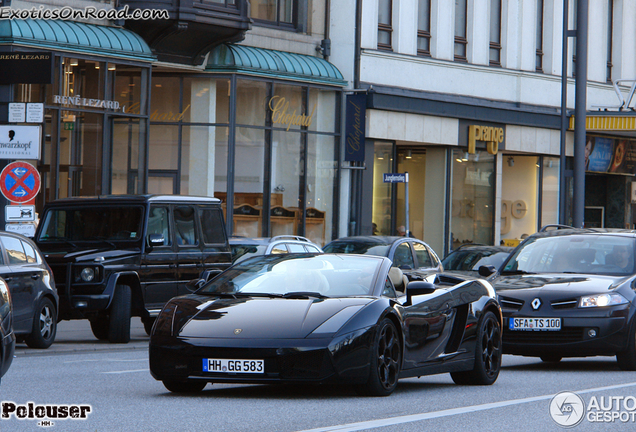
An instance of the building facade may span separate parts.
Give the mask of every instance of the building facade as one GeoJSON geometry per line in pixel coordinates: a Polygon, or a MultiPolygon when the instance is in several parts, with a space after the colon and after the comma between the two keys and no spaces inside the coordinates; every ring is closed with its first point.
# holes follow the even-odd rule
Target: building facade
{"type": "MultiPolygon", "coordinates": [[[[516,243],[525,234],[536,232],[541,226],[561,222],[559,212],[571,206],[573,130],[566,132],[564,152],[561,143],[561,94],[563,2],[554,0],[469,0],[449,2],[434,0],[363,0],[356,5],[350,4],[342,15],[358,17],[360,33],[353,68],[348,69],[332,56],[332,61],[367,95],[366,152],[362,170],[352,171],[352,182],[363,197],[351,199],[353,215],[357,215],[357,233],[369,235],[376,226],[381,234],[396,234],[398,226],[406,224],[404,184],[383,183],[383,173],[409,172],[409,228],[414,235],[427,241],[441,255],[468,242],[489,244],[516,243]],[[560,174],[565,174],[565,200],[559,200],[560,174]],[[563,167],[560,154],[567,156],[563,167]]],[[[599,114],[611,118],[634,117],[618,110],[615,89],[626,98],[636,75],[634,35],[636,1],[605,0],[589,2],[588,75],[587,105],[590,117],[597,106],[615,106],[599,114]]],[[[634,164],[619,171],[586,174],[586,219],[598,218],[599,208],[604,208],[603,227],[631,227],[633,215],[629,199],[634,164]]],[[[596,130],[588,125],[589,133],[603,138],[597,159],[613,157],[622,139],[634,138],[634,130],[626,126],[616,129],[598,122],[596,130]]],[[[574,111],[575,39],[568,37],[567,76],[567,110],[574,111]]],[[[576,2],[569,2],[568,29],[575,29],[576,2]]],[[[334,46],[348,39],[351,31],[333,32],[334,46]]]]}

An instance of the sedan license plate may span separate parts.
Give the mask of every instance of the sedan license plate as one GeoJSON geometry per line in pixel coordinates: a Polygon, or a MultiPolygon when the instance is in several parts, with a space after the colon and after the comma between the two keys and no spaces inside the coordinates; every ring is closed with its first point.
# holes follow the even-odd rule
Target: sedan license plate
{"type": "Polygon", "coordinates": [[[244,359],[209,359],[203,358],[203,372],[237,373],[250,373],[259,374],[264,373],[264,360],[244,359]]]}
{"type": "Polygon", "coordinates": [[[512,330],[539,331],[557,331],[561,330],[561,318],[509,318],[509,329],[512,330]]]}

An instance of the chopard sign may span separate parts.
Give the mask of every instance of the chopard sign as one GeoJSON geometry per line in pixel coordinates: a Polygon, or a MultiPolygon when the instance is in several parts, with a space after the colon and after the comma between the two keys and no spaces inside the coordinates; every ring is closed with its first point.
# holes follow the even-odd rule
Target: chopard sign
{"type": "Polygon", "coordinates": [[[83,98],[79,95],[75,96],[67,96],[53,95],[53,103],[56,104],[69,105],[82,106],[96,108],[103,108],[107,109],[120,110],[120,103],[117,101],[104,100],[87,98],[83,98]]]}
{"type": "Polygon", "coordinates": [[[286,130],[288,131],[292,125],[310,127],[312,122],[316,107],[315,103],[311,115],[297,115],[295,108],[291,114],[287,112],[289,104],[284,97],[278,96],[273,96],[269,102],[269,107],[272,112],[272,122],[275,124],[282,124],[287,126],[286,130]]]}

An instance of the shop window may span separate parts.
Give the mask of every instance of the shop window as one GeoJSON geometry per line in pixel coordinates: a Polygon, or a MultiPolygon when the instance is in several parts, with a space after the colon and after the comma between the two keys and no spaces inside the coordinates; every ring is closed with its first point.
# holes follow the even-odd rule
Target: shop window
{"type": "Polygon", "coordinates": [[[261,81],[245,80],[237,80],[236,115],[236,123],[241,125],[260,126],[265,126],[266,112],[268,103],[267,96],[267,83],[261,81]]]}
{"type": "Polygon", "coordinates": [[[504,162],[502,166],[502,193],[501,216],[501,238],[521,240],[522,236],[532,234],[537,231],[538,219],[537,207],[538,201],[540,164],[537,156],[504,155],[504,162]]]}
{"type": "MultiPolygon", "coordinates": [[[[272,188],[271,195],[272,207],[275,203],[288,210],[296,212],[298,218],[302,218],[302,213],[297,213],[302,211],[301,178],[304,174],[304,164],[305,156],[301,150],[301,134],[297,133],[282,131],[274,131],[272,134],[272,155],[271,182],[272,188]]],[[[288,227],[288,232],[279,232],[279,234],[299,234],[298,226],[288,227]]]]}
{"type": "Polygon", "coordinates": [[[295,25],[298,6],[298,0],[251,0],[250,5],[250,17],[257,21],[261,21],[280,26],[291,26],[295,25]]]}
{"type": "Polygon", "coordinates": [[[309,96],[307,105],[305,115],[309,116],[309,124],[307,128],[310,131],[329,132],[334,134],[336,125],[336,91],[326,91],[315,89],[309,89],[309,96]]]}
{"type": "Polygon", "coordinates": [[[333,211],[336,195],[335,191],[336,181],[336,139],[332,136],[308,134],[307,168],[306,206],[309,212],[312,207],[315,211],[316,218],[306,218],[306,236],[319,245],[324,245],[331,240],[333,232],[333,211]]]}
{"type": "Polygon", "coordinates": [[[179,159],[179,127],[171,125],[159,125],[153,124],[150,128],[150,149],[148,157],[149,161],[149,169],[154,170],[162,169],[171,170],[177,170],[179,159]]]}
{"type": "Polygon", "coordinates": [[[118,118],[113,120],[112,133],[111,183],[111,193],[116,194],[133,194],[140,193],[138,186],[139,149],[141,144],[145,142],[144,133],[144,124],[138,119],[126,119],[118,118]]]}
{"type": "Polygon", "coordinates": [[[541,208],[541,218],[540,225],[553,224],[557,224],[559,220],[559,188],[560,176],[559,172],[560,164],[560,158],[543,157],[543,177],[542,181],[541,208]]]}
{"type": "Polygon", "coordinates": [[[372,222],[375,226],[373,234],[378,235],[392,235],[391,216],[391,200],[392,192],[391,183],[385,183],[383,180],[383,173],[389,173],[393,172],[393,168],[392,143],[376,141],[374,147],[373,185],[372,222]]]}
{"type": "Polygon", "coordinates": [[[493,244],[494,240],[495,169],[494,156],[484,151],[479,151],[475,154],[470,154],[464,151],[453,150],[451,204],[451,233],[452,249],[455,249],[463,244],[470,243],[493,244]]]}
{"type": "Polygon", "coordinates": [[[182,109],[178,119],[183,122],[202,123],[229,123],[230,80],[226,79],[194,78],[185,77],[183,80],[183,96],[182,109]]]}
{"type": "Polygon", "coordinates": [[[150,114],[150,122],[177,122],[181,120],[180,99],[180,81],[178,77],[169,77],[153,76],[152,81],[151,107],[150,114]]]}
{"type": "Polygon", "coordinates": [[[309,123],[311,113],[307,113],[303,101],[303,88],[299,86],[280,85],[276,83],[273,90],[273,95],[268,104],[271,109],[272,122],[273,128],[282,128],[288,131],[303,129],[307,127],[309,123]]]}
{"type": "MultiPolygon", "coordinates": [[[[425,176],[426,178],[426,149],[420,147],[418,148],[399,148],[397,154],[397,170],[394,172],[403,173],[409,172],[409,230],[412,235],[420,239],[424,239],[424,214],[426,191],[425,176]]],[[[406,200],[406,189],[404,184],[397,184],[396,195],[397,211],[396,226],[406,226],[406,218],[405,214],[406,200]]]]}
{"type": "Polygon", "coordinates": [[[147,112],[146,84],[147,86],[147,70],[123,65],[116,65],[108,62],[108,71],[111,75],[108,79],[112,79],[114,74],[114,94],[113,99],[119,102],[123,113],[138,114],[145,115],[147,112]]]}

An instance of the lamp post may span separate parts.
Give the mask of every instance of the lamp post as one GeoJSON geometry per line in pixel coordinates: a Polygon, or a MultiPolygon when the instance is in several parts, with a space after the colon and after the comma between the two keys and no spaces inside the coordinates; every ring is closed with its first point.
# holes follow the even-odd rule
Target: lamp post
{"type": "Polygon", "coordinates": [[[577,0],[577,12],[576,45],[577,50],[575,86],[575,127],[574,160],[573,180],[574,184],[573,201],[573,225],[576,227],[583,227],[584,221],[585,191],[585,153],[586,131],[586,99],[587,77],[587,54],[588,22],[588,0],[577,0]]]}

